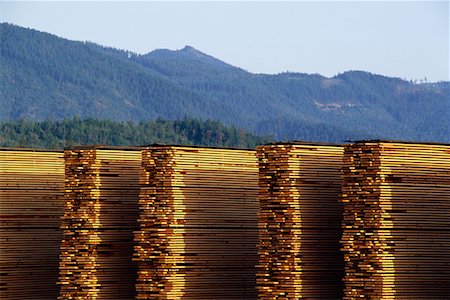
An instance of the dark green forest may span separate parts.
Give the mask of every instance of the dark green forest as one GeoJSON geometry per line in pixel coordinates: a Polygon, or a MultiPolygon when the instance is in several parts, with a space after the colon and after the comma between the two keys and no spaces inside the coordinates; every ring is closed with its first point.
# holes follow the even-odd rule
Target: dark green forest
{"type": "Polygon", "coordinates": [[[42,121],[42,122],[22,120],[6,122],[0,122],[0,147],[23,147],[47,149],[62,149],[66,147],[81,145],[137,146],[153,144],[171,144],[228,147],[245,148],[253,148],[258,145],[271,141],[270,137],[260,137],[249,133],[242,129],[223,125],[219,122],[210,120],[204,121],[189,119],[178,121],[171,121],[159,120],[135,123],[131,122],[120,122],[90,119],[83,120],[79,118],[74,118],[69,120],[59,121],[42,121]]]}
{"type": "Polygon", "coordinates": [[[408,81],[360,71],[348,71],[329,78],[317,74],[287,73],[272,75],[251,73],[208,55],[188,46],[180,50],[161,49],[142,55],[85,42],[70,41],[50,34],[3,23],[0,27],[0,121],[11,121],[23,119],[38,121],[71,119],[77,115],[82,119],[95,119],[140,124],[159,119],[170,120],[181,120],[185,118],[200,120],[218,120],[226,126],[234,126],[262,136],[272,136],[276,139],[290,139],[332,142],[369,138],[440,142],[450,142],[450,91],[448,82],[433,83],[408,81]]]}

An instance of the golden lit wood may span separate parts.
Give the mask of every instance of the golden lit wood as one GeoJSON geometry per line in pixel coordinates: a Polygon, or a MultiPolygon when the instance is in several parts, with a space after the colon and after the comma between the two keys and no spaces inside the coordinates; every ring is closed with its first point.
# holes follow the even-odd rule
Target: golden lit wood
{"type": "Polygon", "coordinates": [[[135,294],[135,281],[137,270],[135,265],[132,261],[133,251],[133,231],[137,230],[139,183],[139,173],[141,161],[141,154],[139,149],[106,148],[97,147],[88,149],[78,148],[65,150],[66,176],[65,211],[61,227],[64,234],[60,252],[60,264],[59,283],[61,287],[59,299],[133,299],[135,294]]]}
{"type": "Polygon", "coordinates": [[[363,298],[376,299],[450,299],[450,145],[421,144],[375,141],[367,141],[348,146],[345,150],[344,161],[344,183],[342,193],[344,208],[342,247],[345,257],[345,299],[359,299],[363,298]]]}
{"type": "Polygon", "coordinates": [[[0,299],[55,299],[59,293],[56,283],[58,276],[59,246],[62,236],[60,228],[60,219],[63,213],[64,173],[64,160],[62,152],[27,149],[0,149],[0,293],[0,299]]]}
{"type": "Polygon", "coordinates": [[[257,153],[259,164],[260,205],[259,222],[259,263],[257,271],[257,283],[259,299],[338,299],[342,293],[343,259],[339,249],[339,241],[341,234],[342,205],[339,201],[343,147],[334,145],[292,144],[277,144],[257,147],[257,153]]]}
{"type": "Polygon", "coordinates": [[[136,232],[136,248],[135,259],[139,265],[137,288],[137,299],[256,299],[255,265],[257,264],[257,243],[258,239],[257,216],[258,170],[254,151],[204,148],[161,146],[143,150],[143,166],[141,176],[140,215],[140,230],[136,232]]]}

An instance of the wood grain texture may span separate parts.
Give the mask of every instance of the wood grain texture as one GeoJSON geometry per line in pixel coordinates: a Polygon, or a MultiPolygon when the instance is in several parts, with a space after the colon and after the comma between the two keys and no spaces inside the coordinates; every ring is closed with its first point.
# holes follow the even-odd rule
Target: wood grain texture
{"type": "Polygon", "coordinates": [[[66,177],[65,210],[61,227],[64,234],[60,251],[60,264],[59,283],[61,287],[59,299],[134,299],[137,268],[132,260],[133,252],[133,232],[138,229],[138,214],[139,176],[141,161],[141,154],[139,150],[110,149],[80,149],[65,150],[66,177]]]}
{"type": "Polygon", "coordinates": [[[370,299],[450,299],[450,146],[446,145],[419,144],[392,142],[368,142],[355,143],[346,147],[344,158],[344,181],[342,193],[344,208],[342,247],[346,261],[345,276],[345,299],[359,299],[363,297],[370,299]]]}
{"type": "Polygon", "coordinates": [[[256,299],[255,266],[257,262],[257,243],[258,239],[257,216],[258,170],[254,151],[223,149],[160,146],[144,150],[141,178],[140,211],[140,229],[135,236],[137,244],[135,258],[139,266],[137,286],[137,299],[256,299]]]}
{"type": "Polygon", "coordinates": [[[15,149],[0,149],[0,156],[0,295],[0,299],[35,299],[38,294],[40,299],[55,299],[59,293],[56,283],[58,276],[59,246],[62,236],[60,228],[60,219],[63,213],[64,173],[64,160],[62,152],[25,150],[15,149]]]}
{"type": "Polygon", "coordinates": [[[342,294],[343,259],[339,249],[339,240],[341,236],[341,227],[342,205],[339,200],[341,185],[341,175],[343,147],[334,145],[277,144],[257,147],[259,165],[260,206],[259,221],[259,263],[257,271],[257,283],[259,299],[339,299],[342,294]]]}

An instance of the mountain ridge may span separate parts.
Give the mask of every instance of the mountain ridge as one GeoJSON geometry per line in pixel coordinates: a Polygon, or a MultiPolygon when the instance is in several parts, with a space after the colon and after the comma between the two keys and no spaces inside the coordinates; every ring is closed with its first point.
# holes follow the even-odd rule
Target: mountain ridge
{"type": "Polygon", "coordinates": [[[236,68],[236,67],[226,63],[195,48],[187,44],[184,48],[177,50],[172,50],[163,48],[154,50],[145,54],[139,56],[140,58],[144,57],[148,59],[155,58],[171,59],[178,60],[193,60],[205,63],[214,65],[218,67],[231,68],[236,68]]]}
{"type": "Polygon", "coordinates": [[[213,119],[260,134],[290,139],[314,139],[320,141],[340,141],[365,137],[376,138],[434,141],[448,141],[450,136],[450,98],[447,82],[419,84],[363,71],[347,71],[332,77],[313,74],[287,72],[273,75],[251,73],[217,59],[190,46],[177,50],[160,49],[141,55],[128,51],[105,47],[94,43],[69,41],[50,34],[2,23],[0,27],[1,51],[0,62],[2,79],[0,83],[0,102],[3,108],[0,112],[0,120],[10,120],[23,118],[36,120],[61,119],[74,117],[108,119],[120,121],[144,121],[159,118],[175,120],[187,117],[201,119],[213,119]]]}

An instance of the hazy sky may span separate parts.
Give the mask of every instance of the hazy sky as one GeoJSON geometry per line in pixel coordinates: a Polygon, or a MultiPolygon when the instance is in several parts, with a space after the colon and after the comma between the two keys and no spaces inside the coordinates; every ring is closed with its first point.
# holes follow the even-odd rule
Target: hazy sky
{"type": "Polygon", "coordinates": [[[255,1],[193,2],[118,1],[112,2],[101,1],[93,2],[84,1],[72,2],[10,1],[0,0],[0,21],[11,23],[51,33],[73,40],[86,40],[109,46],[145,53],[158,48],[180,49],[189,44],[206,53],[255,73],[277,73],[286,71],[312,73],[318,73],[329,76],[348,70],[363,70],[385,75],[413,79],[422,79],[426,77],[428,81],[449,80],[449,1],[396,2],[388,1],[375,2],[371,1],[328,2],[318,1],[259,2],[255,1]]]}

